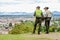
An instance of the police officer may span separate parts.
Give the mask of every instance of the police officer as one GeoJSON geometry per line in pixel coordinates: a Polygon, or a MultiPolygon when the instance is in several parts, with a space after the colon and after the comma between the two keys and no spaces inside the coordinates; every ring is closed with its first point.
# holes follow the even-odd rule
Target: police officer
{"type": "Polygon", "coordinates": [[[34,14],[34,15],[36,18],[33,31],[33,34],[35,34],[35,32],[37,24],[39,24],[38,33],[39,34],[40,34],[41,28],[42,16],[43,16],[42,11],[41,9],[40,11],[40,6],[37,6],[35,11],[34,14]]]}
{"type": "Polygon", "coordinates": [[[45,22],[46,30],[46,34],[50,33],[49,32],[50,21],[52,16],[52,14],[49,10],[48,11],[49,7],[46,7],[44,8],[45,12],[45,22]]]}

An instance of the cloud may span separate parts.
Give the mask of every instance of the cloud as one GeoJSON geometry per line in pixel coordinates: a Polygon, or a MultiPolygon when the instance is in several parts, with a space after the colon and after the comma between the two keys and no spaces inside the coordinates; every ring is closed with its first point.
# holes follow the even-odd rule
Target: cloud
{"type": "Polygon", "coordinates": [[[58,3],[52,3],[54,4],[50,3],[38,3],[36,4],[20,4],[12,5],[14,4],[10,5],[4,5],[0,7],[0,12],[34,12],[36,8],[36,6],[38,6],[39,5],[43,11],[43,9],[46,5],[47,6],[49,7],[51,11],[60,11],[60,4],[58,3]]]}
{"type": "Polygon", "coordinates": [[[35,5],[31,4],[19,4],[15,5],[5,5],[1,7],[0,6],[0,11],[3,12],[31,12],[35,9],[35,5]]]}
{"type": "Polygon", "coordinates": [[[0,3],[13,3],[11,2],[16,3],[37,3],[39,1],[33,0],[0,0],[0,3]]]}
{"type": "Polygon", "coordinates": [[[0,12],[34,12],[34,11],[37,5],[38,7],[38,5],[41,6],[42,11],[44,7],[47,6],[49,7],[51,11],[55,11],[56,10],[60,11],[60,5],[59,0],[0,0],[0,12]]]}
{"type": "Polygon", "coordinates": [[[27,3],[31,4],[36,3],[60,3],[60,0],[0,0],[0,4],[16,4],[20,3],[18,4],[25,3],[23,4],[27,3]]]}
{"type": "Polygon", "coordinates": [[[40,2],[45,3],[59,3],[60,0],[40,0],[40,2]]]}

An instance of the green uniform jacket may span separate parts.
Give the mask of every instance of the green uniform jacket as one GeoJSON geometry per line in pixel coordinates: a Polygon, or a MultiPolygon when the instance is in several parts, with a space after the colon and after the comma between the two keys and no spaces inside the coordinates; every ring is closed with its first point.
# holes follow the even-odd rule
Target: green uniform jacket
{"type": "Polygon", "coordinates": [[[34,16],[38,17],[42,17],[43,15],[42,10],[35,9],[37,10],[34,12],[34,16]]]}

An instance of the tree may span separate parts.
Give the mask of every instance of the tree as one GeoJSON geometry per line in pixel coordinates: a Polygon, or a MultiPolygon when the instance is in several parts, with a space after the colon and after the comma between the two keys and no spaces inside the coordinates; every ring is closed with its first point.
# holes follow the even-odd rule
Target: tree
{"type": "Polygon", "coordinates": [[[9,27],[12,27],[12,23],[9,23],[9,27]]]}

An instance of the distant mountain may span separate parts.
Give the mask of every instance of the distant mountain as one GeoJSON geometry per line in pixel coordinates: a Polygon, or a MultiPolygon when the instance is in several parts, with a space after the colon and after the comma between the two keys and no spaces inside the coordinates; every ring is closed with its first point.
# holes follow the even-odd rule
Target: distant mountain
{"type": "MultiPolygon", "coordinates": [[[[18,18],[22,17],[29,18],[33,18],[34,17],[33,14],[35,13],[31,12],[33,13],[27,12],[0,12],[0,19],[1,17],[6,18],[18,18]]],[[[56,11],[52,12],[55,19],[60,19],[60,12],[59,11],[56,11]]]]}
{"type": "Polygon", "coordinates": [[[53,14],[55,16],[60,16],[60,12],[58,11],[54,11],[53,14]]]}
{"type": "Polygon", "coordinates": [[[19,17],[31,18],[33,17],[33,13],[23,12],[0,12],[0,19],[1,17],[6,18],[21,18],[19,17]]]}
{"type": "MultiPolygon", "coordinates": [[[[31,12],[0,12],[0,15],[33,15],[34,13],[33,12],[29,13],[31,12]]],[[[52,12],[54,16],[60,16],[60,12],[58,11],[54,11],[52,12]]]]}
{"type": "Polygon", "coordinates": [[[0,15],[33,15],[33,13],[23,12],[0,12],[0,15]]]}

